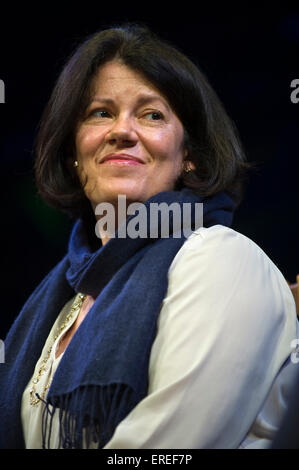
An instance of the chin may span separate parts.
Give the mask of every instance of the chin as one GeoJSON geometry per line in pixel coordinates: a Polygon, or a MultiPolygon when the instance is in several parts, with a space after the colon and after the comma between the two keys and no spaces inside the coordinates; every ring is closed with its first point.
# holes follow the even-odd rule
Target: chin
{"type": "Polygon", "coordinates": [[[139,194],[134,193],[130,191],[125,191],[121,190],[118,192],[116,192],[99,196],[99,197],[94,196],[90,199],[93,207],[94,207],[101,203],[109,203],[114,205],[118,203],[118,197],[121,195],[125,195],[127,203],[138,202],[143,202],[147,199],[142,198],[139,194]]]}
{"type": "Polygon", "coordinates": [[[126,199],[129,203],[134,202],[145,202],[151,195],[151,194],[140,190],[140,187],[135,188],[123,186],[119,186],[113,190],[105,191],[101,191],[101,193],[96,194],[92,199],[98,203],[103,202],[109,202],[113,204],[117,203],[119,195],[125,195],[126,199]]]}

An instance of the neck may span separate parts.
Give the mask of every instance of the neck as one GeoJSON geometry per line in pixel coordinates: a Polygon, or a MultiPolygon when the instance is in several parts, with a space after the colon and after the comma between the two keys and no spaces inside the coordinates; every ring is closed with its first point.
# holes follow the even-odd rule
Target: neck
{"type": "Polygon", "coordinates": [[[101,239],[102,245],[105,245],[115,234],[120,226],[124,224],[128,216],[128,207],[133,201],[128,201],[124,195],[119,195],[117,201],[114,200],[110,202],[102,202],[95,205],[92,205],[96,220],[96,235],[101,239]]]}

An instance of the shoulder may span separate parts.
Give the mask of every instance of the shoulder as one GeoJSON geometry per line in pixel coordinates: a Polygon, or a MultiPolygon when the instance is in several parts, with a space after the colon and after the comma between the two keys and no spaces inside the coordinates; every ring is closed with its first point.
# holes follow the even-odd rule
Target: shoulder
{"type": "Polygon", "coordinates": [[[246,246],[250,247],[258,251],[262,251],[262,249],[252,240],[246,236],[229,227],[221,225],[215,225],[209,228],[201,227],[192,233],[187,239],[184,245],[185,249],[189,249],[198,250],[203,244],[207,246],[210,244],[221,247],[224,243],[226,249],[230,248],[233,250],[237,250],[245,247],[246,246]]]}
{"type": "Polygon", "coordinates": [[[222,299],[222,304],[226,302],[241,307],[250,302],[253,311],[255,306],[259,306],[259,310],[266,307],[270,316],[276,310],[278,317],[287,310],[292,317],[295,310],[294,300],[286,280],[278,268],[261,248],[252,240],[246,236],[230,228],[220,225],[216,225],[209,228],[202,227],[191,234],[173,260],[169,272],[169,289],[177,291],[179,285],[184,287],[184,292],[194,292],[194,299],[200,295],[202,299],[209,296],[211,305],[222,299]]]}
{"type": "Polygon", "coordinates": [[[275,266],[266,254],[253,240],[231,228],[220,225],[214,225],[211,227],[201,227],[192,233],[179,251],[174,259],[171,267],[172,269],[179,263],[186,261],[188,253],[191,252],[196,258],[203,257],[208,264],[216,261],[221,264],[224,261],[230,261],[229,266],[236,262],[244,261],[244,257],[247,256],[249,261],[259,258],[268,263],[275,269],[275,266]]]}

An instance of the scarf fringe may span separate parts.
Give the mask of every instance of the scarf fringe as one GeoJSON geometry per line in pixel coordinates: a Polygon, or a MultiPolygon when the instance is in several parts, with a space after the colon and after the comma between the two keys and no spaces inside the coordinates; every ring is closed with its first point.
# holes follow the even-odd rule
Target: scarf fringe
{"type": "Polygon", "coordinates": [[[54,418],[58,413],[59,431],[59,441],[58,448],[69,449],[88,449],[92,444],[92,448],[103,448],[111,438],[116,427],[126,416],[122,414],[122,410],[128,409],[129,404],[131,410],[135,404],[131,403],[133,398],[133,390],[125,384],[111,384],[103,386],[94,385],[82,386],[69,393],[62,396],[53,396],[44,401],[45,406],[43,411],[42,420],[42,445],[43,449],[50,449],[52,445],[52,430],[54,426],[54,418]]]}

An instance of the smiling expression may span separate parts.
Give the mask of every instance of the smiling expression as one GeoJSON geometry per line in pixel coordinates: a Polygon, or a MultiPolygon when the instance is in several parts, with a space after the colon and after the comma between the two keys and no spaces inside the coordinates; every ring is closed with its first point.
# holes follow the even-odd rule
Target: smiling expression
{"type": "Polygon", "coordinates": [[[183,147],[184,128],[182,124],[162,94],[145,78],[138,72],[117,61],[111,61],[100,67],[93,80],[92,98],[82,120],[78,124],[75,138],[78,166],[78,173],[86,194],[93,207],[102,202],[116,203],[118,194],[125,194],[128,202],[143,202],[153,195],[163,191],[172,190],[178,178],[182,173],[182,163],[186,153],[183,147]]]}

